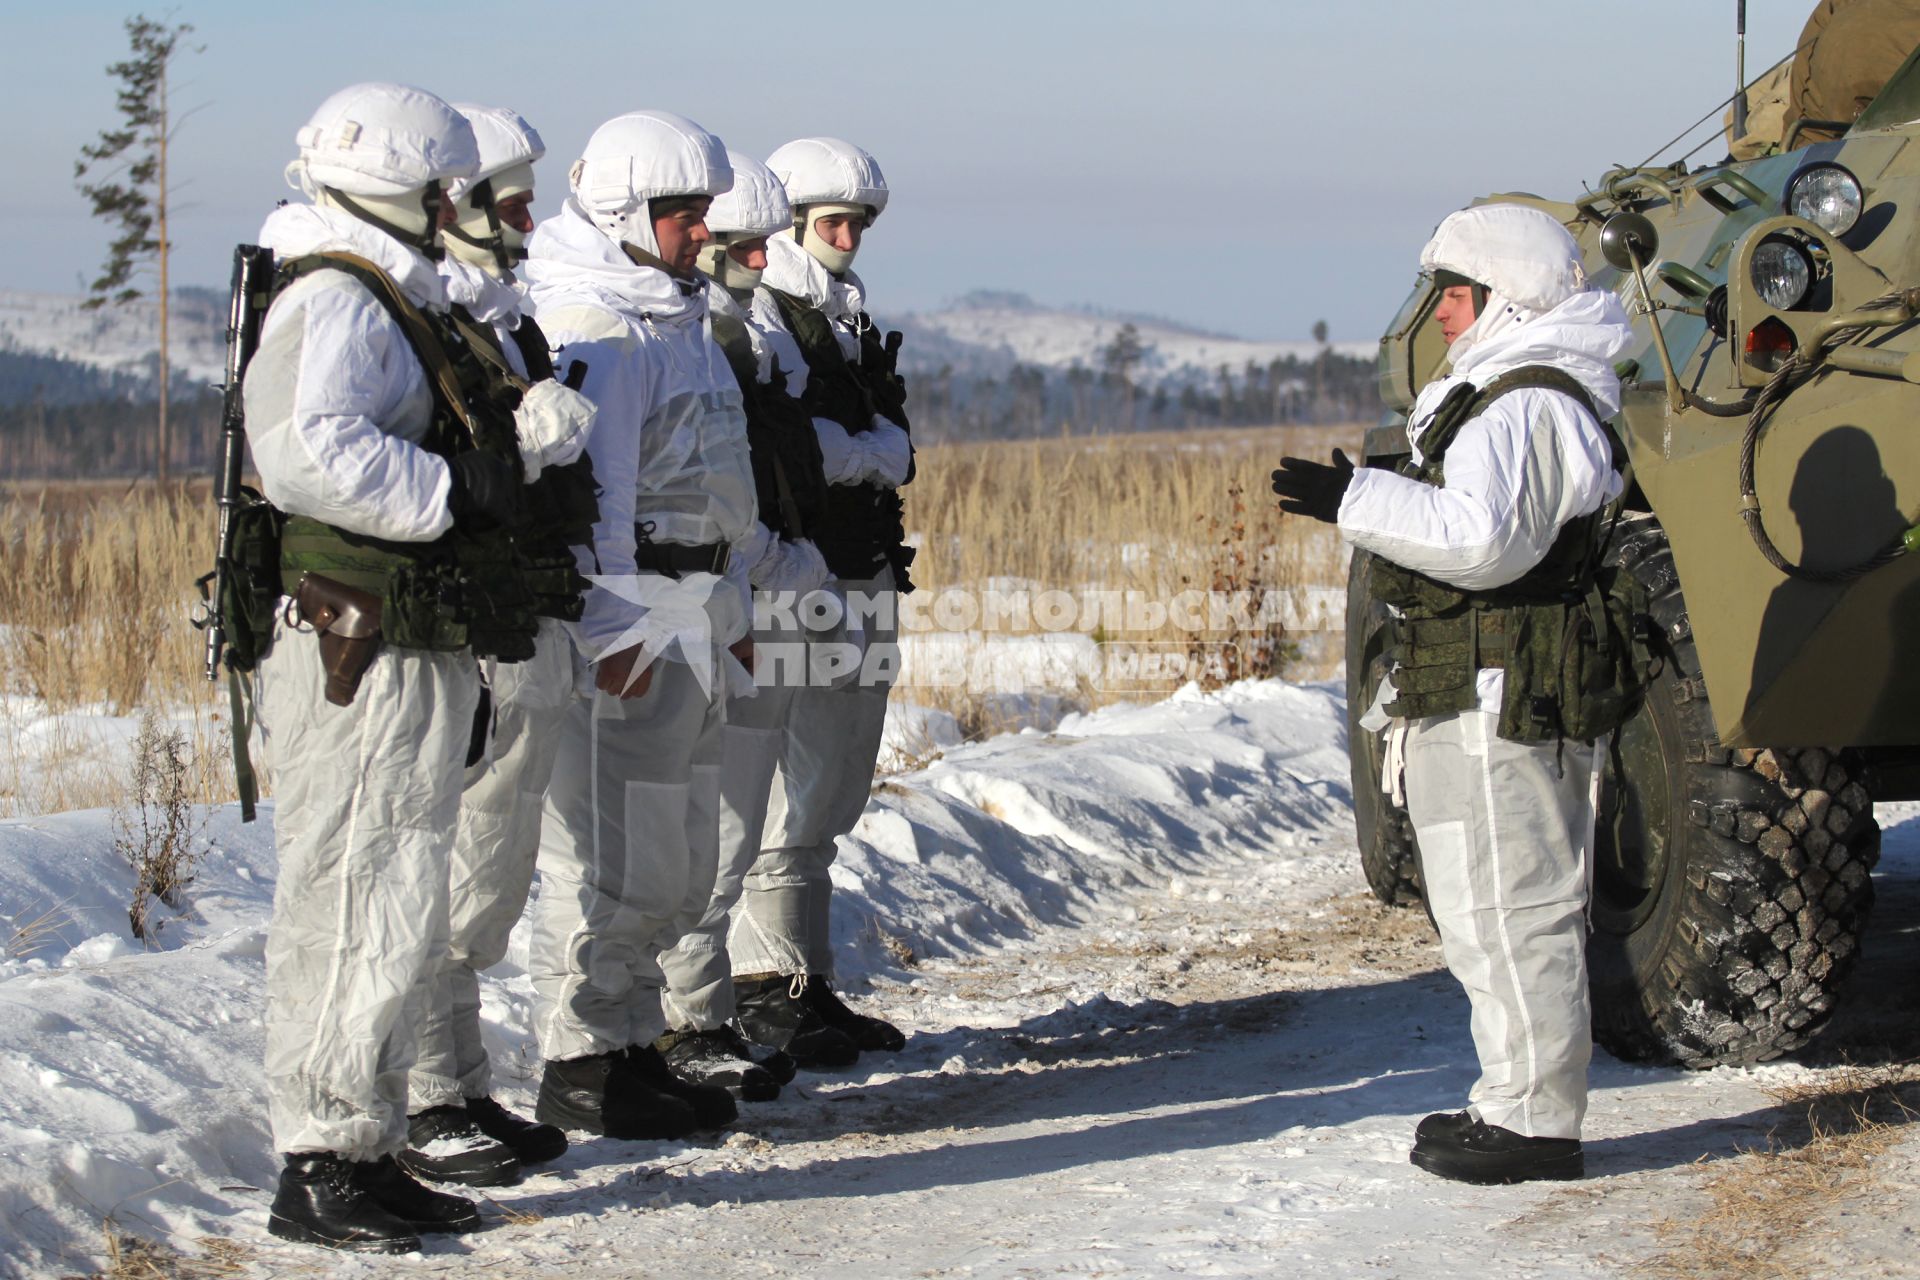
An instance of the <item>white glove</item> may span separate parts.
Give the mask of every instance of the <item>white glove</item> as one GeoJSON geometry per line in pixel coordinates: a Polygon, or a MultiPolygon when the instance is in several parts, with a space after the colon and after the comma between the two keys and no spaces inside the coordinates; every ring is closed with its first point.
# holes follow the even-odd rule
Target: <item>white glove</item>
{"type": "Polygon", "coordinates": [[[853,484],[860,480],[867,469],[864,453],[860,444],[861,437],[851,433],[838,423],[830,419],[814,418],[812,423],[821,450],[824,479],[830,484],[853,484]]]}
{"type": "Polygon", "coordinates": [[[776,539],[750,574],[752,585],[757,589],[776,592],[791,592],[803,595],[824,585],[831,576],[822,554],[811,541],[776,539]]]}
{"type": "Polygon", "coordinates": [[[528,482],[536,480],[544,467],[565,465],[577,459],[585,448],[597,411],[595,403],[586,396],[554,380],[548,379],[532,383],[524,394],[515,415],[518,442],[528,482]]]}
{"type": "Polygon", "coordinates": [[[910,439],[905,430],[882,417],[876,415],[872,429],[857,436],[865,464],[863,477],[887,488],[896,488],[905,483],[912,463],[912,449],[910,439]]]}

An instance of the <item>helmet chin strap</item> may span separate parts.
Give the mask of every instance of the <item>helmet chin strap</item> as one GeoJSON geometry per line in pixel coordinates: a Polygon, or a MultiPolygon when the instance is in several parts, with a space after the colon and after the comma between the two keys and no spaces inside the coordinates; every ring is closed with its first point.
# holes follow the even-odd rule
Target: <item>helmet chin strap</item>
{"type": "Polygon", "coordinates": [[[475,209],[484,213],[488,229],[486,238],[477,237],[465,231],[459,219],[445,229],[445,235],[476,250],[490,254],[501,276],[510,275],[516,262],[526,257],[524,246],[508,246],[500,218],[491,179],[482,179],[470,189],[468,203],[475,209]]]}
{"type": "Polygon", "coordinates": [[[443,247],[437,235],[440,209],[445,199],[440,183],[436,178],[421,189],[420,202],[425,221],[424,230],[410,228],[381,216],[337,188],[322,187],[328,199],[353,216],[419,252],[430,260],[438,262],[443,255],[443,247]]]}

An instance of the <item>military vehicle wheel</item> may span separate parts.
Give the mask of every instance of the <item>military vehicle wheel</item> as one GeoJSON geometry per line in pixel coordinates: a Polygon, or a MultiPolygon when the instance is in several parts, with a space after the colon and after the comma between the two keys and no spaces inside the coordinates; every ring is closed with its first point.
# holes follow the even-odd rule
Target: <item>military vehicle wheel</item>
{"type": "Polygon", "coordinates": [[[1608,553],[1644,583],[1668,646],[1643,708],[1617,735],[1606,763],[1599,816],[1589,964],[1596,1040],[1619,1057],[1705,1067],[1766,1061],[1803,1045],[1823,1026],[1851,966],[1872,900],[1869,872],[1878,855],[1879,835],[1857,755],[1826,749],[1729,750],[1719,745],[1671,552],[1655,517],[1639,514],[1622,521],[1608,553]]]}
{"type": "Polygon", "coordinates": [[[1371,555],[1355,551],[1349,573],[1347,627],[1347,707],[1352,795],[1364,873],[1372,892],[1388,906],[1414,906],[1425,902],[1413,829],[1405,808],[1395,805],[1381,790],[1382,736],[1359,728],[1357,721],[1370,704],[1385,672],[1386,608],[1371,598],[1371,555]]]}

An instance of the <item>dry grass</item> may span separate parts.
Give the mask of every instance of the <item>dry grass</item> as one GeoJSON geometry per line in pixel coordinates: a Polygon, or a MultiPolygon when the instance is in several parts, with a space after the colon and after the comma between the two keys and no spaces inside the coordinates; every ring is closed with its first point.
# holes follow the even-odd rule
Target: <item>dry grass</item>
{"type": "Polygon", "coordinates": [[[225,767],[224,708],[200,669],[199,634],[189,626],[194,578],[211,562],[214,524],[210,503],[183,490],[162,492],[147,486],[67,486],[27,492],[16,489],[0,499],[0,670],[0,813],[29,814],[121,804],[134,788],[129,753],[101,717],[130,717],[149,709],[179,722],[189,744],[186,762],[189,795],[197,802],[230,798],[232,784],[225,767]]]}
{"type": "Polygon", "coordinates": [[[163,1242],[150,1241],[124,1234],[110,1217],[104,1224],[106,1266],[88,1280],[223,1280],[250,1275],[255,1252],[239,1242],[217,1238],[206,1238],[198,1241],[201,1252],[189,1255],[163,1242]]]}
{"type": "MultiPolygon", "coordinates": [[[[1268,475],[1285,453],[1321,457],[1334,445],[1355,445],[1360,427],[1313,427],[1161,433],[931,446],[919,451],[917,480],[906,492],[908,525],[920,544],[912,575],[928,601],[946,592],[991,589],[1065,592],[1083,601],[1088,592],[1131,592],[1160,603],[1190,591],[1262,594],[1339,586],[1344,580],[1344,556],[1338,536],[1327,526],[1280,516],[1269,492],[1268,475]]],[[[1281,672],[1325,676],[1339,660],[1324,633],[1286,634],[1267,624],[1214,626],[1199,636],[1168,621],[1156,627],[1118,631],[1082,613],[1071,628],[1103,644],[1172,650],[1207,659],[1209,683],[1281,672]]],[[[969,739],[1011,728],[993,688],[918,684],[909,658],[907,698],[954,713],[969,739]]],[[[1139,694],[1080,680],[1060,687],[1074,707],[1088,708],[1139,694]]],[[[998,628],[1004,634],[1036,635],[1044,628],[1016,618],[998,628]]]]}
{"type": "Polygon", "coordinates": [[[1855,1230],[1845,1222],[1848,1202],[1861,1198],[1872,1204],[1880,1187],[1877,1161],[1906,1136],[1920,1106],[1920,1068],[1903,1066],[1879,1068],[1842,1067],[1812,1083],[1786,1086],[1768,1092],[1793,1118],[1770,1134],[1767,1146],[1716,1165],[1700,1187],[1707,1206],[1696,1218],[1660,1224],[1661,1249],[1636,1273],[1678,1280],[1779,1280],[1826,1273],[1836,1262],[1832,1251],[1855,1230]]]}
{"type": "MultiPolygon", "coordinates": [[[[149,485],[64,483],[0,490],[0,816],[125,805],[135,786],[125,734],[103,738],[102,719],[158,710],[186,734],[186,793],[195,803],[232,800],[224,686],[204,680],[199,633],[190,627],[194,579],[211,564],[215,521],[205,488],[161,491],[149,485]]],[[[1028,592],[1132,592],[1163,604],[1183,591],[1264,592],[1339,585],[1344,575],[1339,540],[1326,527],[1277,517],[1266,478],[1283,453],[1318,455],[1358,440],[1358,426],[1133,434],[1005,443],[937,445],[921,451],[918,478],[907,491],[907,522],[921,543],[913,574],[929,600],[948,588],[1024,587],[1028,592]]],[[[1339,658],[1324,632],[1286,636],[1266,624],[1210,629],[1200,639],[1170,623],[1143,630],[1116,630],[1082,616],[1076,629],[1100,643],[1214,655],[1213,680],[1278,672],[1325,675],[1339,658]]],[[[996,689],[973,681],[959,686],[912,688],[904,696],[954,713],[968,738],[1015,728],[996,689]]],[[[1066,707],[1085,708],[1140,694],[1080,680],[1057,689],[1066,707]]],[[[1014,621],[1005,631],[1037,634],[1039,623],[1014,621]]]]}

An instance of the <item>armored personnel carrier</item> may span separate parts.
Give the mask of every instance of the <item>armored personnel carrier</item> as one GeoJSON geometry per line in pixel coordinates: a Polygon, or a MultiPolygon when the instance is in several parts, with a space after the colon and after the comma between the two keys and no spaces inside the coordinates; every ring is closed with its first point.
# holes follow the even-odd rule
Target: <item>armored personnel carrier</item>
{"type": "MultiPolygon", "coordinates": [[[[1629,487],[1605,552],[1646,587],[1654,674],[1639,712],[1608,745],[1598,826],[1590,960],[1596,1038],[1618,1056],[1699,1066],[1764,1061],[1805,1044],[1831,1015],[1866,932],[1879,839],[1873,801],[1920,797],[1920,554],[1920,415],[1920,51],[1915,51],[1853,121],[1795,121],[1768,155],[1691,169],[1685,164],[1612,169],[1572,201],[1509,193],[1487,198],[1545,209],[1582,245],[1590,278],[1628,303],[1639,345],[1619,367],[1627,395],[1614,427],[1629,487]]],[[[1440,291],[1423,279],[1381,339],[1380,381],[1390,418],[1366,437],[1367,465],[1394,466],[1409,452],[1403,419],[1417,389],[1442,372],[1444,343],[1431,318],[1440,291]]],[[[1381,737],[1353,727],[1352,776],[1363,862],[1373,891],[1389,902],[1419,902],[1419,855],[1406,814],[1381,793],[1381,737]]],[[[1347,663],[1351,716],[1368,705],[1383,673],[1389,616],[1371,596],[1369,558],[1356,554],[1349,580],[1347,663]]]]}

